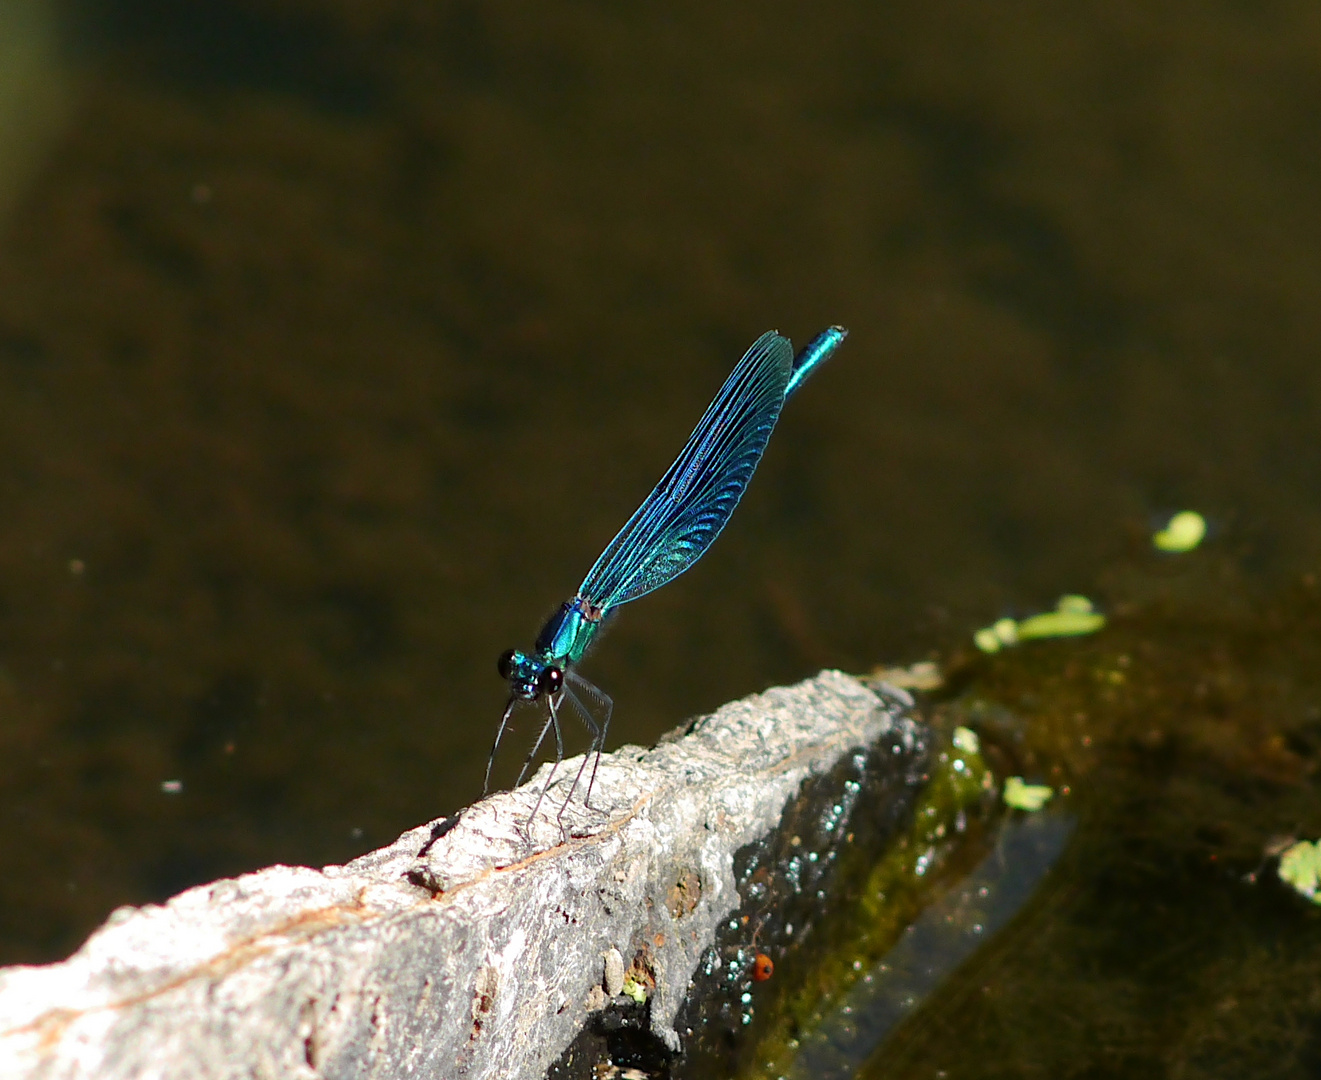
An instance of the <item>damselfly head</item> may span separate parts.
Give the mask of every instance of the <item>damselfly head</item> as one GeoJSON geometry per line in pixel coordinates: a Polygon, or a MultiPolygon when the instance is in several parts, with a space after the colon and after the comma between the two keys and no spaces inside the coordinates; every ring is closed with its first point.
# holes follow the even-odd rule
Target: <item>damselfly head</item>
{"type": "Polygon", "coordinates": [[[535,700],[539,694],[538,686],[540,678],[544,672],[544,665],[521,651],[516,649],[510,649],[501,655],[497,662],[497,669],[501,678],[508,682],[512,697],[525,700],[535,700]]]}
{"type": "Polygon", "coordinates": [[[563,672],[560,667],[547,664],[542,660],[515,649],[510,649],[500,656],[497,663],[497,669],[502,679],[508,682],[512,696],[523,700],[534,701],[544,696],[558,694],[563,684],[563,672]]]}

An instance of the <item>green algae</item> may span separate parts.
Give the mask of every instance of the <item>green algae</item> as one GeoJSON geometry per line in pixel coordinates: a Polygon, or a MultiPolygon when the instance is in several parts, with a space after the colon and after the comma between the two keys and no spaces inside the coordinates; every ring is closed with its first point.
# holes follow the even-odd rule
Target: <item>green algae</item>
{"type": "Polygon", "coordinates": [[[996,781],[980,752],[976,733],[961,727],[942,736],[942,745],[934,753],[923,792],[915,806],[908,830],[871,866],[861,862],[871,855],[845,850],[841,878],[854,878],[846,901],[831,915],[835,925],[832,951],[818,962],[811,975],[780,995],[762,1021],[764,1033],[754,1059],[756,1064],[742,1075],[753,1077],[777,1077],[790,1067],[804,1036],[818,1027],[826,1014],[871,967],[882,958],[921,911],[986,850],[987,824],[996,812],[996,781]]]}
{"type": "Polygon", "coordinates": [[[624,980],[621,992],[636,1003],[640,1005],[646,1002],[648,995],[647,987],[642,983],[630,978],[624,980]]]}

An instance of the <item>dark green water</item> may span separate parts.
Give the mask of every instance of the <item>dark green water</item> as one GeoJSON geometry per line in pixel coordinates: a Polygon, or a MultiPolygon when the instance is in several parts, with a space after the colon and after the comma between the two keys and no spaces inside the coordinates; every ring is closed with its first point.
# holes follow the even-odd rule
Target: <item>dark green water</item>
{"type": "Polygon", "coordinates": [[[64,956],[112,909],[271,862],[339,862],[475,798],[502,695],[495,655],[530,638],[655,481],[744,347],[771,326],[801,341],[831,321],[851,327],[848,344],[792,403],[734,523],[697,570],[623,612],[583,670],[616,698],[612,743],[647,742],[693,713],[826,665],[855,669],[922,657],[1002,615],[1049,607],[1060,592],[1094,590],[1122,552],[1169,510],[1198,507],[1264,590],[1314,562],[1321,549],[1321,364],[1321,27],[1307,5],[584,4],[86,0],[57,7],[65,118],[35,141],[0,233],[0,961],[64,956]]]}
{"type": "MultiPolygon", "coordinates": [[[[1102,584],[1119,613],[1095,638],[1030,646],[990,659],[978,658],[961,674],[966,689],[934,708],[938,722],[972,724],[982,733],[986,759],[1001,776],[1023,773],[1057,787],[1049,817],[1067,815],[1076,823],[1067,847],[1042,881],[1025,881],[1036,890],[1006,926],[951,974],[949,962],[967,955],[928,927],[923,961],[947,973],[929,993],[917,979],[917,1002],[855,1075],[873,1080],[927,1077],[1313,1077],[1321,1066],[1321,995],[1317,991],[1321,910],[1278,880],[1276,856],[1296,838],[1321,834],[1321,656],[1321,609],[1315,574],[1303,575],[1293,586],[1256,596],[1231,558],[1211,550],[1164,562],[1148,554],[1111,571],[1102,584]]],[[[944,937],[967,927],[956,914],[944,937]]],[[[1013,872],[1010,852],[994,862],[1013,872]]]]}

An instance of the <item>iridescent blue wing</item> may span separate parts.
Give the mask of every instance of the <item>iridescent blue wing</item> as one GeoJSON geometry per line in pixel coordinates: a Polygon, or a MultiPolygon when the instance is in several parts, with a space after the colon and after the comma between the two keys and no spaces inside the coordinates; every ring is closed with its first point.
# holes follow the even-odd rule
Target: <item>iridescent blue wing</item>
{"type": "Polygon", "coordinates": [[[795,359],[790,341],[772,331],[761,336],[740,361],[706,411],[681,452],[649,496],[609,544],[579,587],[579,594],[604,610],[654,591],[691,567],[704,553],[729,520],[755,470],[780,414],[795,359]]]}

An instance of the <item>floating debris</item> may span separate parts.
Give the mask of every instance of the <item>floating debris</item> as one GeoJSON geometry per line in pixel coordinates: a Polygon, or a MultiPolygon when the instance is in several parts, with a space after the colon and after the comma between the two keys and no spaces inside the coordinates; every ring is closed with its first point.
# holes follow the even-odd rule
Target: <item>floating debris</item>
{"type": "Polygon", "coordinates": [[[1105,616],[1096,611],[1090,599],[1075,593],[1060,597],[1055,611],[1032,616],[1022,621],[1004,618],[974,634],[974,643],[982,652],[993,653],[1022,641],[1090,634],[1102,629],[1106,623],[1105,616]]]}
{"type": "Polygon", "coordinates": [[[1011,808],[1031,812],[1039,811],[1054,797],[1054,791],[1050,786],[1027,784],[1021,776],[1010,776],[1005,781],[1002,795],[1004,803],[1011,808]]]}
{"type": "Polygon", "coordinates": [[[1321,844],[1304,840],[1296,843],[1283,852],[1280,858],[1278,873],[1281,880],[1314,903],[1321,904],[1321,844]]]}
{"type": "Polygon", "coordinates": [[[939,667],[934,661],[920,661],[905,667],[899,666],[889,667],[881,666],[874,669],[868,676],[868,680],[882,682],[897,688],[907,690],[928,691],[938,689],[943,685],[944,679],[939,667]]]}
{"type": "Polygon", "coordinates": [[[1153,537],[1153,544],[1158,550],[1169,553],[1181,553],[1190,551],[1196,548],[1204,538],[1207,530],[1205,518],[1195,511],[1183,511],[1176,514],[1170,519],[1165,528],[1155,533],[1153,537]]]}
{"type": "Polygon", "coordinates": [[[1076,636],[1093,633],[1105,627],[1105,616],[1095,611],[1092,603],[1088,598],[1078,595],[1065,595],[1058,600],[1056,611],[1033,616],[1017,624],[1017,636],[1019,641],[1046,638],[1076,636]]]}
{"type": "Polygon", "coordinates": [[[978,631],[974,636],[974,641],[978,648],[987,653],[997,652],[1000,648],[1015,645],[1018,641],[1018,625],[1016,621],[1010,618],[1002,618],[991,626],[978,631]]]}

